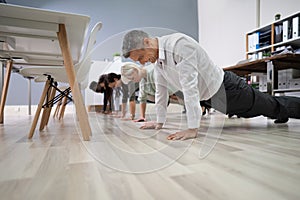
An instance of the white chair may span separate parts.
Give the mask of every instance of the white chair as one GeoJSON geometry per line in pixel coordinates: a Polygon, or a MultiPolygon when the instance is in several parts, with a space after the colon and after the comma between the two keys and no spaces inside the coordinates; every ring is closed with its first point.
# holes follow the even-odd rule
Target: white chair
{"type": "MultiPolygon", "coordinates": [[[[69,92],[69,88],[63,91],[59,90],[56,86],[57,82],[65,83],[69,83],[66,71],[63,66],[36,66],[32,67],[28,67],[21,69],[19,73],[25,77],[34,77],[36,82],[46,82],[45,85],[44,90],[41,96],[40,102],[48,101],[43,105],[39,104],[37,110],[35,114],[35,120],[33,121],[31,129],[29,133],[29,138],[32,138],[35,130],[40,113],[41,109],[44,108],[40,127],[40,131],[44,129],[48,122],[51,111],[52,106],[56,101],[54,97],[57,89],[60,93],[61,98],[65,97],[70,99],[69,92]]],[[[86,88],[88,84],[88,76],[91,64],[91,52],[94,47],[96,40],[97,34],[102,27],[102,22],[98,22],[92,29],[88,39],[84,53],[80,56],[80,61],[74,65],[75,75],[76,73],[76,79],[75,83],[79,84],[80,89],[86,88]]]]}

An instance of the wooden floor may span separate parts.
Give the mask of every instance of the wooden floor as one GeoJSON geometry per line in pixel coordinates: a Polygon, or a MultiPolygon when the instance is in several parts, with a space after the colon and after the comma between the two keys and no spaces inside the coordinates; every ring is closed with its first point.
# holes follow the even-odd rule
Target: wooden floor
{"type": "Polygon", "coordinates": [[[21,199],[54,200],[64,199],[75,200],[89,199],[94,200],[117,199],[130,199],[145,200],[149,199],[188,200],[196,199],[213,200],[245,200],[300,200],[300,120],[290,120],[287,124],[275,125],[272,120],[262,117],[250,119],[229,119],[225,116],[216,112],[207,117],[202,119],[198,138],[194,140],[180,141],[166,141],[166,135],[186,126],[185,116],[181,114],[181,107],[174,105],[170,110],[169,118],[165,129],[159,131],[138,129],[140,124],[129,121],[125,121],[97,113],[89,113],[89,118],[93,132],[93,136],[89,142],[80,141],[79,126],[71,108],[66,114],[64,120],[60,121],[51,118],[48,127],[42,132],[36,131],[32,140],[28,140],[27,136],[33,116],[28,116],[25,110],[10,107],[6,108],[5,117],[5,124],[0,126],[0,199],[7,200],[21,199]]]}

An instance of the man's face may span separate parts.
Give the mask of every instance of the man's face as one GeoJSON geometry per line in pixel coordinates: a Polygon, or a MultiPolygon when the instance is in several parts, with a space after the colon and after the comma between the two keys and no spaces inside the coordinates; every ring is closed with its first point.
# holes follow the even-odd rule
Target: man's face
{"type": "Polygon", "coordinates": [[[100,84],[101,87],[105,87],[105,83],[103,82],[101,83],[100,84]]]}
{"type": "Polygon", "coordinates": [[[111,88],[115,88],[116,83],[115,82],[111,82],[107,85],[111,88]]]}
{"type": "Polygon", "coordinates": [[[145,49],[140,49],[134,50],[130,52],[130,56],[129,56],[132,60],[137,61],[138,61],[143,65],[148,62],[155,63],[158,57],[158,56],[155,50],[151,48],[143,48],[145,49]]]}
{"type": "Polygon", "coordinates": [[[122,86],[121,85],[121,80],[115,79],[114,78],[114,82],[111,82],[107,85],[111,88],[114,88],[122,86]]]}

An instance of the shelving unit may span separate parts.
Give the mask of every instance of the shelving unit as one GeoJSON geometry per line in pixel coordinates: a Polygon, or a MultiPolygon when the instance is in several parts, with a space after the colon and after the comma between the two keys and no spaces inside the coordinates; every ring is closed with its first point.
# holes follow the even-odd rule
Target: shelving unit
{"type": "Polygon", "coordinates": [[[246,59],[252,59],[250,60],[261,59],[269,56],[274,52],[282,50],[290,45],[294,50],[300,48],[300,11],[287,17],[277,20],[272,23],[253,30],[246,34],[246,59]]]}
{"type": "MultiPolygon", "coordinates": [[[[290,79],[285,74],[286,69],[299,69],[300,68],[296,57],[293,61],[287,60],[283,62],[276,59],[268,59],[275,57],[282,59],[278,55],[285,53],[292,53],[296,50],[300,50],[300,11],[293,14],[278,20],[274,21],[274,22],[258,28],[246,33],[246,59],[252,62],[256,62],[265,61],[267,62],[265,66],[268,66],[268,69],[265,69],[264,73],[268,74],[259,78],[264,80],[258,84],[263,86],[259,89],[262,91],[267,91],[274,96],[276,92],[277,93],[294,92],[300,91],[300,88],[291,88],[289,83],[290,79]],[[264,78],[267,76],[267,79],[264,78]]],[[[254,70],[256,72],[261,72],[261,66],[256,66],[254,70]]],[[[291,77],[291,74],[288,75],[291,77]]]]}
{"type": "Polygon", "coordinates": [[[277,93],[296,92],[300,92],[300,78],[294,78],[294,74],[298,73],[300,69],[300,11],[287,17],[277,20],[272,23],[253,30],[247,33],[246,34],[246,60],[236,65],[224,68],[224,70],[232,71],[241,76],[246,77],[248,81],[253,74],[261,74],[259,85],[260,86],[260,91],[269,93],[269,94],[274,95],[277,93]],[[294,52],[298,49],[297,53],[294,52]],[[286,48],[290,46],[292,48],[286,48]],[[287,52],[286,50],[292,50],[287,52]]]}

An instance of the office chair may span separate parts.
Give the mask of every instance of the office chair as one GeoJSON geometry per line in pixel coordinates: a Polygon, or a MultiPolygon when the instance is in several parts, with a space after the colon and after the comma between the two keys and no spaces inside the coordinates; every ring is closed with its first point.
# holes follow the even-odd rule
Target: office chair
{"type": "MultiPolygon", "coordinates": [[[[57,82],[65,83],[69,83],[66,71],[63,66],[35,66],[21,69],[19,73],[25,77],[34,77],[35,82],[45,82],[44,90],[41,96],[40,102],[46,102],[42,106],[39,104],[35,115],[38,115],[33,122],[31,129],[29,133],[29,138],[32,137],[37,124],[41,109],[44,108],[40,126],[40,131],[44,129],[48,122],[52,107],[55,103],[60,102],[63,98],[64,105],[72,100],[70,87],[63,90],[60,90],[57,86],[57,82]],[[56,91],[59,91],[59,95],[55,97],[56,91]]],[[[75,82],[79,84],[80,89],[83,89],[87,87],[88,77],[90,67],[92,63],[90,58],[92,49],[95,47],[97,34],[102,27],[102,22],[98,22],[92,29],[90,34],[88,38],[87,44],[84,52],[81,56],[80,61],[74,65],[74,68],[76,76],[76,80],[75,82]]]]}

